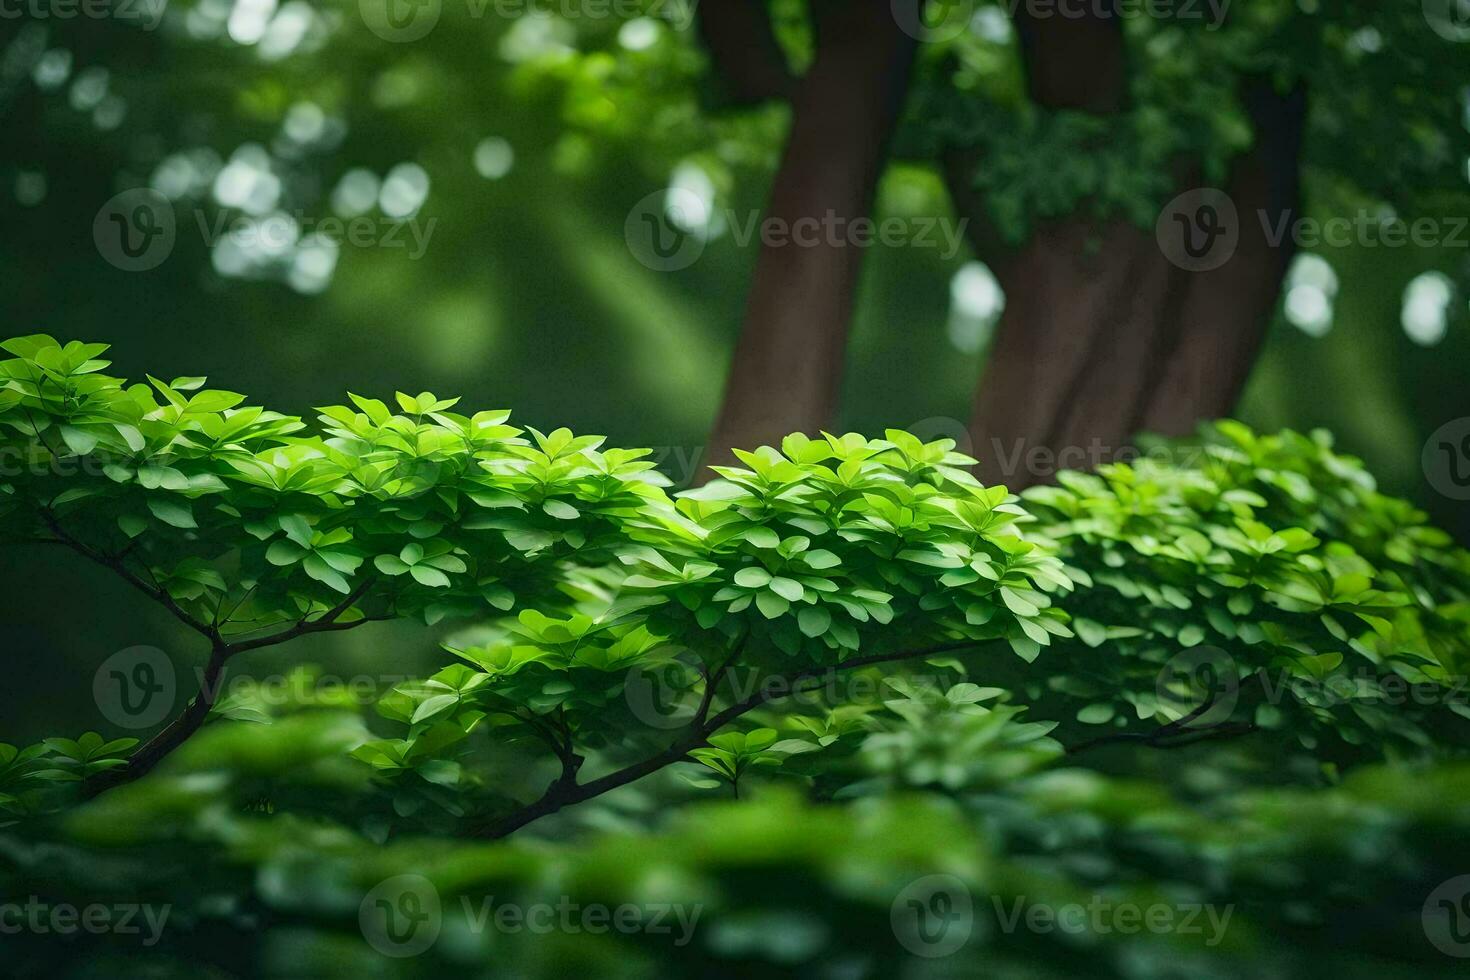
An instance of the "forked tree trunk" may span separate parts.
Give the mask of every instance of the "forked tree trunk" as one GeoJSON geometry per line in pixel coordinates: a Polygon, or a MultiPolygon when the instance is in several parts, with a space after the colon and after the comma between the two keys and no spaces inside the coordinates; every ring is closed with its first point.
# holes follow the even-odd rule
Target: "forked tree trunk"
{"type": "MultiPolygon", "coordinates": [[[[1240,241],[1231,260],[1211,272],[1189,272],[1169,262],[1150,228],[1078,218],[1043,225],[1017,250],[1001,245],[969,180],[983,159],[959,153],[944,161],[950,190],[978,254],[993,266],[1007,302],[976,397],[970,434],[983,478],[1018,488],[1046,480],[1060,467],[1088,467],[1127,452],[1140,429],[1176,436],[1232,410],[1256,357],[1293,250],[1289,238],[1272,245],[1266,231],[1299,206],[1298,164],[1305,101],[1300,91],[1281,96],[1262,84],[1244,93],[1258,135],[1255,148],[1235,162],[1225,189],[1237,208],[1240,241]]],[[[861,249],[827,244],[813,248],[762,246],[729,381],[706,461],[715,465],[730,460],[729,448],[773,443],[786,433],[830,427],[840,384],[861,249]]],[[[886,3],[817,0],[817,59],[795,90],[792,131],[771,198],[768,220],[867,216],[911,69],[914,41],[897,28],[886,3]]],[[[1111,114],[1126,109],[1128,68],[1120,18],[1106,14],[1033,18],[1023,5],[1016,17],[1030,97],[1042,107],[1111,114]]],[[[785,86],[770,60],[771,43],[737,45],[712,42],[711,55],[733,91],[759,98],[785,86]]],[[[770,38],[763,4],[749,0],[705,0],[706,37],[719,30],[715,17],[744,22],[725,28],[747,38],[770,38]]],[[[1198,183],[1187,160],[1176,163],[1180,191],[1198,183]]]]}
{"type": "MultiPolygon", "coordinates": [[[[1234,163],[1225,191],[1236,205],[1239,240],[1231,259],[1213,271],[1189,272],[1170,261],[1153,230],[1117,221],[1100,226],[1081,218],[1043,225],[1015,254],[996,253],[993,235],[983,236],[975,245],[989,251],[1007,300],[975,399],[971,436],[983,479],[1017,488],[1046,481],[1062,468],[1087,468],[1132,452],[1133,437],[1142,430],[1183,436],[1204,420],[1231,412],[1257,356],[1291,256],[1289,238],[1272,246],[1265,229],[1277,227],[1281,216],[1298,208],[1298,163],[1304,103],[1300,93],[1279,97],[1264,84],[1243,93],[1257,131],[1257,145],[1234,163]]],[[[1016,18],[1031,98],[1043,107],[1109,114],[1126,109],[1126,50],[1118,17],[1032,19],[1021,12],[1016,18]]],[[[947,168],[953,185],[984,161],[962,160],[947,168]]],[[[1180,191],[1198,183],[1189,161],[1176,162],[1180,191]]],[[[956,200],[978,211],[980,204],[957,186],[956,200]]]]}

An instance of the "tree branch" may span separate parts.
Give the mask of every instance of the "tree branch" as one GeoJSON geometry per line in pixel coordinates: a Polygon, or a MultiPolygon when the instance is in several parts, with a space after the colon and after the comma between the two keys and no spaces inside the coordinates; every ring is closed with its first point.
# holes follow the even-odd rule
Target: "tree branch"
{"type": "Polygon", "coordinates": [[[838,672],[882,664],[918,659],[980,646],[976,641],[953,641],[915,650],[871,655],[782,677],[779,684],[766,683],[755,693],[705,720],[696,719],[684,735],[659,753],[587,783],[554,783],[541,798],[498,821],[470,828],[473,836],[495,839],[503,837],[544,816],[626,785],[684,758],[689,751],[705,743],[709,736],[742,715],[766,703],[802,693],[797,686],[807,681],[825,678],[838,672]]]}
{"type": "MultiPolygon", "coordinates": [[[[274,645],[310,633],[352,628],[363,623],[389,617],[369,617],[342,624],[336,620],[357,602],[377,579],[369,575],[345,598],[316,620],[302,621],[290,629],[265,637],[243,643],[229,643],[219,632],[217,627],[199,624],[195,627],[211,639],[211,653],[202,678],[199,692],[176,718],[134,752],[125,767],[104,774],[87,784],[88,793],[93,795],[147,774],[167,755],[180,746],[205,724],[217,699],[226,663],[235,656],[248,651],[274,645]]],[[[137,580],[137,585],[152,597],[156,590],[137,580]]],[[[58,525],[52,528],[60,536],[64,533],[58,525]]]]}
{"type": "Polygon", "coordinates": [[[88,784],[88,795],[95,795],[114,786],[137,779],[148,773],[166,756],[188,740],[206,721],[218,697],[225,665],[234,651],[222,644],[215,644],[201,680],[200,691],[190,702],[182,713],[134,752],[126,766],[103,774],[88,784]]]}
{"type": "Polygon", "coordinates": [[[1137,742],[1151,748],[1165,749],[1182,747],[1204,741],[1237,736],[1255,731],[1257,727],[1252,723],[1244,722],[1213,725],[1198,729],[1190,728],[1191,724],[1201,718],[1216,706],[1216,700],[1211,698],[1179,718],[1151,732],[1145,733],[1117,733],[1104,736],[1067,748],[1067,755],[1077,754],[1103,745],[1127,742],[1137,742]]]}
{"type": "Polygon", "coordinates": [[[111,570],[125,581],[161,605],[182,622],[214,643],[220,639],[218,632],[211,626],[196,619],[183,609],[163,587],[146,582],[135,573],[128,569],[120,557],[108,555],[85,544],[65,530],[51,509],[43,507],[39,512],[43,521],[57,540],[90,560],[111,570]]]}
{"type": "Polygon", "coordinates": [[[349,629],[367,622],[379,621],[391,618],[387,616],[367,617],[345,623],[337,622],[338,618],[359,601],[377,580],[374,576],[369,576],[340,602],[315,620],[301,620],[290,628],[268,636],[242,642],[230,643],[229,647],[232,653],[241,653],[275,645],[309,634],[349,629]]]}
{"type": "Polygon", "coordinates": [[[744,650],[746,636],[741,636],[739,640],[733,644],[730,652],[726,658],[714,672],[706,675],[705,682],[705,688],[699,705],[693,717],[693,724],[701,724],[706,717],[717,691],[720,682],[744,650]]]}

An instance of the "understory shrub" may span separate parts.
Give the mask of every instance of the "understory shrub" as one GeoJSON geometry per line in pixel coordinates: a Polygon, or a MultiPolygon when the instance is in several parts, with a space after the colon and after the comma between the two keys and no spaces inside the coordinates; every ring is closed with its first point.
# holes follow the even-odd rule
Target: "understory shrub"
{"type": "MultiPolygon", "coordinates": [[[[1470,556],[1408,503],[1378,493],[1369,474],[1322,433],[1265,435],[1222,421],[1192,440],[1020,494],[980,484],[951,440],[799,434],[747,453],[704,488],[671,495],[646,451],[609,448],[598,438],[512,425],[508,411],[456,412],[458,401],[427,393],[320,408],[314,422],[254,407],[193,377],[132,384],[106,374],[105,346],[33,336],[6,341],[0,368],[0,531],[9,544],[63,548],[106,567],[197,635],[204,684],[175,718],[145,742],[93,733],[0,747],[0,878],[6,892],[109,901],[164,895],[178,917],[153,962],[165,973],[201,956],[223,973],[426,972],[494,963],[490,976],[574,969],[783,970],[881,976],[926,959],[925,945],[898,925],[906,886],[939,873],[976,906],[957,960],[1052,976],[1086,967],[1122,975],[1294,973],[1370,959],[1387,972],[1442,963],[1395,932],[1420,915],[1403,904],[1466,856],[1465,678],[1470,667],[1470,556]],[[348,695],[316,690],[305,664],[287,702],[244,683],[222,698],[222,679],[262,648],[391,619],[460,623],[439,672],[392,688],[366,717],[348,695]],[[561,931],[552,939],[476,929],[469,898],[492,893],[524,903],[553,894],[603,902],[683,903],[710,911],[698,941],[561,931]],[[1095,894],[1120,903],[1232,906],[1237,925],[1206,947],[1186,933],[1017,930],[1011,912],[1095,894]],[[434,899],[437,942],[410,962],[370,926],[373,888],[409,875],[434,899]],[[1392,927],[1343,938],[1370,911],[1392,927]]],[[[68,949],[103,964],[122,937],[79,939],[68,949]]],[[[50,954],[29,934],[13,961],[37,971],[50,954]]]]}

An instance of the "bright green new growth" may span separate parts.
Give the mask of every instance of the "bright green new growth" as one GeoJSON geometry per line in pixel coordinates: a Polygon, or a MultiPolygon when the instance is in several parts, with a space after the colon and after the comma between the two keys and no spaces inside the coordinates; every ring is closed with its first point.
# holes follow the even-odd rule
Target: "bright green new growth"
{"type": "Polygon", "coordinates": [[[949,440],[926,444],[905,433],[790,438],[747,454],[709,486],[670,498],[644,452],[601,448],[601,439],[512,427],[505,412],[453,414],[454,400],[398,394],[399,414],[371,398],[320,410],[319,430],[188,378],[131,385],[105,374],[104,347],[33,337],[7,341],[0,401],[5,538],[61,543],[111,568],[205,637],[211,650],[205,688],[180,718],[123,762],[131,743],[98,738],[0,754],[0,806],[34,810],[53,781],[140,776],[214,715],[269,718],[243,704],[213,704],[223,666],[235,655],[311,633],[390,618],[486,617],[517,609],[449,648],[462,662],[386,695],[378,711],[403,726],[401,737],[358,740],[351,754],[374,767],[396,818],[495,836],[688,759],[735,787],[754,771],[798,776],[825,794],[862,794],[874,786],[974,780],[982,746],[995,779],[1056,757],[1063,743],[1132,739],[1156,746],[1282,728],[1331,761],[1344,751],[1429,751],[1466,710],[1455,694],[1470,657],[1470,558],[1407,504],[1378,495],[1357,461],[1333,454],[1322,437],[1259,437],[1227,422],[1176,461],[1115,465],[1016,497],[980,484],[949,440]],[[526,804],[508,786],[500,753],[527,745],[557,767],[543,794],[526,804]],[[1227,693],[1170,672],[1171,658],[1208,646],[1227,693]],[[820,688],[837,677],[874,676],[883,704],[864,703],[820,688]],[[1392,683],[1419,685],[1433,696],[1394,699],[1392,683]],[[750,714],[754,730],[725,730],[750,714]],[[957,655],[992,646],[980,660],[957,655]]]}
{"type": "Polygon", "coordinates": [[[1402,739],[1422,747],[1432,743],[1416,705],[1425,699],[1469,718],[1463,683],[1470,668],[1470,556],[1408,503],[1379,494],[1358,461],[1334,453],[1326,434],[1257,436],[1236,422],[1216,424],[1211,442],[1188,449],[1184,466],[1147,459],[1131,466],[1102,466],[1096,475],[1064,473],[1057,487],[1035,487],[1024,501],[1071,562],[1089,570],[1092,582],[1069,608],[1081,643],[1064,652],[1065,673],[1049,681],[1052,691],[1083,702],[1078,719],[1100,724],[1122,718],[1180,720],[1158,679],[1162,665],[1185,649],[1209,647],[1220,653],[1183,658],[1182,666],[1229,670],[1228,688],[1240,694],[1235,722],[1292,733],[1311,749],[1328,730],[1355,746],[1402,739]]]}

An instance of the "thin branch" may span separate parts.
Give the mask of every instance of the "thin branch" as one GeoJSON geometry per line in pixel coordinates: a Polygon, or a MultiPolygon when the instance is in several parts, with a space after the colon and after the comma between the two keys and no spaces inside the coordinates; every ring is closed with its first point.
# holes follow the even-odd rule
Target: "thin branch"
{"type": "Polygon", "coordinates": [[[338,621],[339,617],[353,607],[366,593],[376,581],[375,576],[369,576],[341,601],[315,620],[300,620],[294,626],[271,635],[248,641],[229,643],[231,651],[236,654],[279,644],[309,634],[350,629],[367,622],[380,621],[392,617],[384,616],[368,617],[343,623],[338,621]]]}
{"type": "MultiPolygon", "coordinates": [[[[345,598],[316,620],[298,622],[293,628],[266,637],[242,643],[229,643],[219,632],[217,627],[200,624],[194,626],[211,639],[211,653],[202,678],[200,691],[174,720],[135,751],[124,768],[112,771],[89,783],[88,792],[94,794],[140,777],[151,771],[163,758],[181,745],[205,724],[217,699],[226,663],[235,656],[248,651],[274,645],[296,637],[312,633],[346,629],[388,617],[366,617],[346,623],[338,622],[338,618],[355,604],[365,594],[376,579],[370,575],[345,598]]],[[[155,589],[135,578],[134,584],[156,599],[155,589]]],[[[56,524],[52,529],[64,543],[66,533],[56,524]]],[[[80,545],[83,554],[96,558],[96,554],[80,545]]]]}
{"type": "Polygon", "coordinates": [[[705,720],[721,681],[743,652],[749,634],[744,634],[734,642],[726,659],[711,673],[707,673],[705,679],[705,688],[699,705],[693,717],[693,723],[697,725],[705,720]]]}
{"type": "Polygon", "coordinates": [[[120,557],[108,555],[83,543],[64,529],[50,508],[42,508],[39,513],[49,529],[57,540],[90,560],[111,570],[131,585],[161,605],[182,622],[214,643],[220,639],[218,632],[211,626],[195,618],[182,608],[165,589],[155,583],[151,584],[126,567],[120,557]]]}
{"type": "Polygon", "coordinates": [[[784,676],[781,683],[762,684],[760,690],[705,720],[698,720],[675,742],[657,754],[587,783],[553,784],[541,798],[498,821],[473,828],[471,832],[476,837],[502,838],[539,818],[568,806],[586,801],[639,779],[684,758],[690,750],[704,744],[711,735],[740,716],[766,703],[800,693],[799,686],[807,681],[820,680],[838,672],[882,664],[918,659],[980,646],[976,641],[954,641],[914,650],[871,655],[784,676]]]}
{"type": "Polygon", "coordinates": [[[1135,742],[1151,748],[1167,749],[1183,747],[1204,741],[1233,737],[1258,730],[1254,724],[1245,722],[1214,725],[1198,729],[1190,728],[1192,724],[1215,707],[1216,701],[1212,698],[1179,718],[1151,732],[1144,733],[1132,732],[1110,734],[1067,748],[1067,755],[1077,754],[1104,745],[1128,742],[1135,742]]]}
{"type": "Polygon", "coordinates": [[[206,721],[219,695],[225,664],[232,655],[230,648],[217,642],[212,648],[210,657],[201,680],[200,690],[181,713],[163,729],[133,752],[126,766],[100,775],[89,782],[86,788],[89,795],[95,795],[113,787],[139,778],[152,771],[162,759],[189,739],[206,721]]]}

